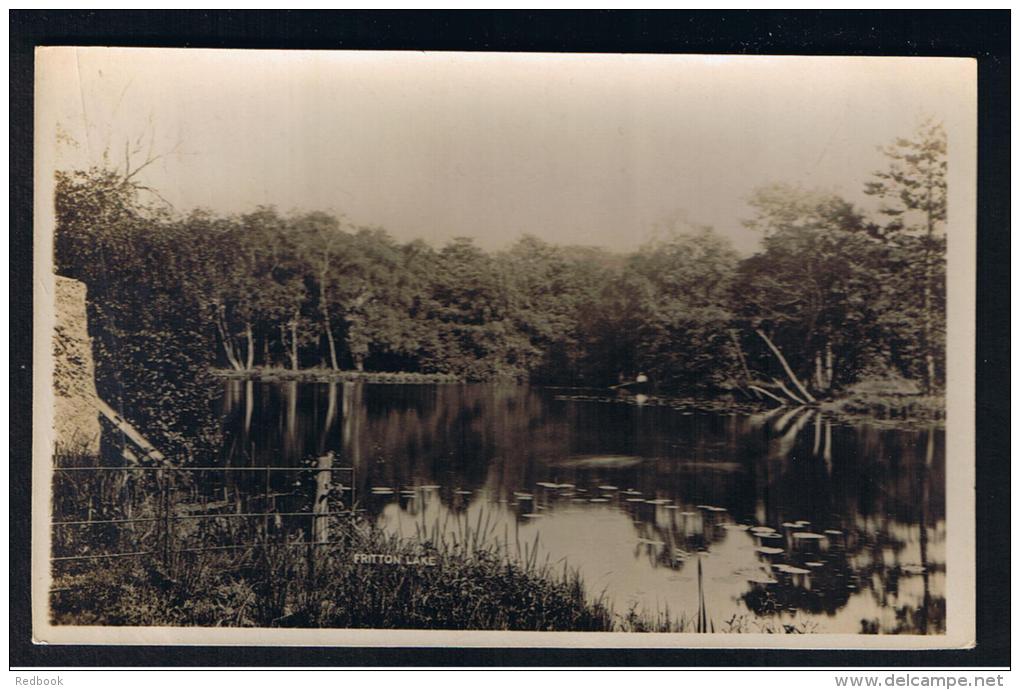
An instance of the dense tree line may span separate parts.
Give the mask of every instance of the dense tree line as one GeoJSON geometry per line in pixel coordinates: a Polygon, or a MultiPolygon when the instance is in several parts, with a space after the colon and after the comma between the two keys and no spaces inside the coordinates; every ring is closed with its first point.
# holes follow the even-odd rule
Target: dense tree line
{"type": "MultiPolygon", "coordinates": [[[[515,379],[567,385],[608,385],[644,372],[661,390],[802,399],[826,396],[865,377],[902,377],[931,392],[944,381],[946,142],[941,126],[927,122],[911,139],[899,139],[886,149],[888,167],[862,184],[886,205],[873,219],[839,196],[780,185],[757,190],[747,225],[762,235],[761,251],[745,259],[709,227],[673,234],[625,255],[588,247],[557,246],[527,234],[505,251],[486,252],[464,237],[437,248],[422,241],[397,242],[384,229],[356,226],[343,217],[322,213],[282,214],[270,206],[230,218],[200,210],[181,216],[159,203],[148,203],[132,172],[103,169],[57,173],[57,272],[87,283],[101,394],[116,400],[123,392],[144,390],[165,400],[178,394],[173,382],[213,368],[308,367],[453,373],[469,380],[515,379]]],[[[172,425],[174,421],[154,414],[148,423],[172,425]]]]}

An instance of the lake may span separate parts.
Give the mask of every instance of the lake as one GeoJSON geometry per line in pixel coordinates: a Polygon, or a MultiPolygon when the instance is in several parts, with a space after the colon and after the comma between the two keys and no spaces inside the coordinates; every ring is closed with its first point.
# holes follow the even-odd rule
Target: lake
{"type": "Polygon", "coordinates": [[[497,384],[400,385],[351,383],[267,383],[227,381],[222,402],[226,423],[225,457],[233,464],[299,465],[333,450],[340,465],[353,467],[353,493],[368,517],[386,530],[413,537],[417,525],[487,522],[493,535],[512,544],[538,544],[539,560],[579,569],[590,593],[608,598],[618,614],[635,611],[693,618],[702,600],[713,630],[755,632],[777,629],[825,633],[936,633],[945,631],[945,450],[942,430],[898,430],[869,424],[841,425],[810,409],[781,409],[759,414],[737,414],[640,404],[599,393],[497,384]]]}

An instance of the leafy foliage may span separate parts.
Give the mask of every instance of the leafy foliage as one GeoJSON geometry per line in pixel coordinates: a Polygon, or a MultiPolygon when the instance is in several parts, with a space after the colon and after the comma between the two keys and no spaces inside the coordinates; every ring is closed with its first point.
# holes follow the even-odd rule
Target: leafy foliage
{"type": "Polygon", "coordinates": [[[132,411],[131,418],[178,450],[189,443],[174,436],[174,429],[194,429],[208,413],[207,370],[225,366],[241,372],[275,367],[348,369],[449,375],[468,380],[516,379],[564,385],[609,385],[644,374],[661,390],[686,393],[748,392],[793,375],[823,397],[865,378],[895,376],[920,381],[928,393],[944,379],[944,273],[946,201],[945,134],[937,124],[926,123],[913,139],[900,139],[885,150],[890,166],[866,184],[866,192],[885,199],[881,224],[836,195],[777,184],[755,192],[748,227],[762,234],[762,250],[744,259],[708,227],[669,234],[627,256],[577,246],[556,246],[527,234],[504,252],[489,253],[462,237],[437,249],[419,240],[401,244],[382,229],[352,226],[345,218],[323,213],[282,215],[270,206],[229,218],[198,210],[182,216],[143,202],[131,175],[100,169],[57,174],[57,271],[87,283],[102,395],[132,411]]]}

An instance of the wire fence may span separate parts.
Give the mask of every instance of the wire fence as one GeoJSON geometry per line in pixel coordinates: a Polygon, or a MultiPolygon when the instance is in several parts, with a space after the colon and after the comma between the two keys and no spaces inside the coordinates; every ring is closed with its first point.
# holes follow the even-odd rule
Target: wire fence
{"type": "Polygon", "coordinates": [[[168,566],[174,557],[202,552],[248,550],[273,546],[286,548],[328,546],[331,520],[356,515],[356,469],[352,466],[334,466],[332,455],[319,458],[317,465],[301,467],[261,466],[54,466],[51,564],[55,567],[69,564],[152,557],[168,566]]]}

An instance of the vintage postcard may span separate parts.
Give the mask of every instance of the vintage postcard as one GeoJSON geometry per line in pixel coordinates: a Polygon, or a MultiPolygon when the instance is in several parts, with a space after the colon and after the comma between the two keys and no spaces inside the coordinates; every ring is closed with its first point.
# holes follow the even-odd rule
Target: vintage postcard
{"type": "Polygon", "coordinates": [[[976,194],[976,68],[973,60],[940,58],[293,51],[87,48],[39,48],[36,55],[33,633],[38,643],[434,646],[960,648],[974,645],[974,303],[976,194]]]}

